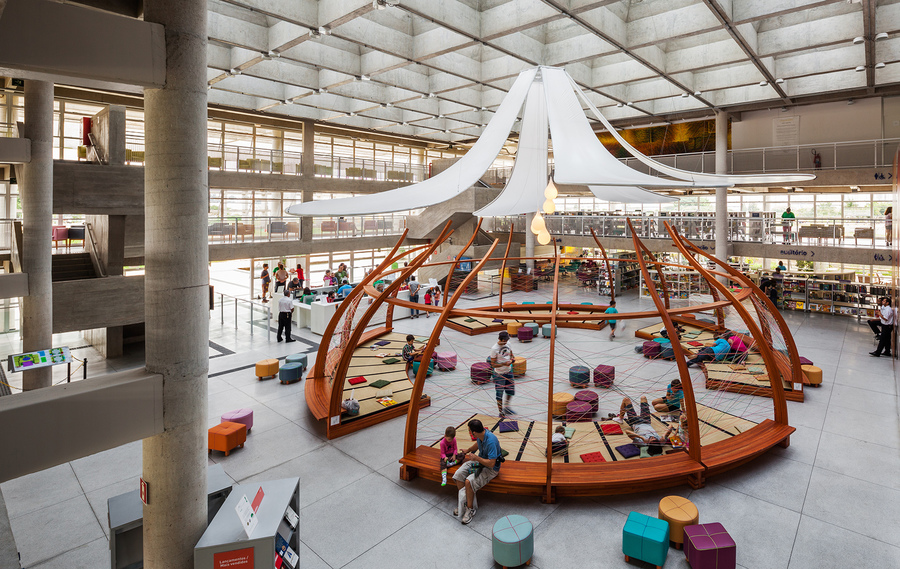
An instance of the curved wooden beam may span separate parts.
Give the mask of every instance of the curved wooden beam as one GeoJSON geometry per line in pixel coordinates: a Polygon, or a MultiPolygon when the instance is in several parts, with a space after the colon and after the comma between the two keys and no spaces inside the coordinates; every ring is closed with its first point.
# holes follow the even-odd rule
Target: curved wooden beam
{"type": "MultiPolygon", "coordinates": [[[[665,326],[669,337],[681,381],[684,394],[683,412],[687,412],[688,422],[688,437],[689,441],[688,452],[691,458],[701,464],[701,449],[698,417],[695,398],[690,373],[685,360],[685,356],[677,330],[668,312],[667,306],[660,298],[656,290],[656,286],[649,277],[649,272],[642,254],[637,255],[640,269],[648,285],[648,291],[665,326]]],[[[636,251],[640,252],[643,246],[629,219],[626,221],[631,232],[636,251]]]]}
{"type": "Polygon", "coordinates": [[[476,226],[471,237],[465,246],[464,246],[456,257],[451,267],[445,282],[445,285],[443,293],[443,305],[447,304],[452,275],[459,263],[461,258],[472,244],[476,238],[483,219],[479,218],[476,226]]]}
{"type": "MultiPolygon", "coordinates": [[[[503,259],[501,266],[500,277],[500,288],[498,304],[502,311],[503,299],[503,285],[505,276],[506,264],[512,242],[514,223],[510,228],[509,239],[505,251],[503,259]]],[[[512,276],[511,281],[512,283],[512,276]]]]}
{"type": "Polygon", "coordinates": [[[615,292],[614,287],[615,285],[614,278],[609,259],[604,247],[596,235],[593,227],[590,228],[593,239],[600,249],[606,265],[610,291],[611,300],[615,300],[615,292]]]}

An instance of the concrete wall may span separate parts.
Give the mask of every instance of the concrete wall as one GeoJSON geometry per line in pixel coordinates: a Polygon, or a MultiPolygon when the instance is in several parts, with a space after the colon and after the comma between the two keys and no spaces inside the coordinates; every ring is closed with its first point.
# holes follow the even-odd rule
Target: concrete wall
{"type": "Polygon", "coordinates": [[[112,165],[124,165],[126,156],[125,150],[126,146],[125,134],[126,128],[125,107],[120,105],[109,105],[94,116],[91,125],[91,132],[98,147],[97,150],[102,162],[112,165]]]}
{"type": "Polygon", "coordinates": [[[66,281],[53,283],[53,333],[77,331],[139,323],[144,322],[144,277],[140,275],[66,281]]]}
{"type": "Polygon", "coordinates": [[[5,138],[0,138],[0,162],[8,164],[21,164],[30,162],[31,158],[31,140],[23,138],[5,138]]]}

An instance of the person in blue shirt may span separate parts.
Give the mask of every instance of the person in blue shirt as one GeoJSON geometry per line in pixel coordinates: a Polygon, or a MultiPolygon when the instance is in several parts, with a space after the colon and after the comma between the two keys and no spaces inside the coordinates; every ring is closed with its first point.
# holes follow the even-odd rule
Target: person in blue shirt
{"type": "MultiPolygon", "coordinates": [[[[481,421],[477,419],[472,419],[467,424],[470,434],[476,439],[476,443],[466,450],[465,461],[453,476],[457,486],[461,490],[465,487],[466,500],[465,511],[461,520],[462,524],[469,524],[476,513],[473,504],[476,491],[483,487],[499,474],[501,462],[501,450],[498,438],[491,432],[485,429],[481,421]],[[474,454],[477,448],[478,455],[474,454]]],[[[453,515],[458,517],[459,511],[455,508],[453,515]]]]}
{"type": "Polygon", "coordinates": [[[680,410],[682,401],[684,396],[682,385],[680,379],[675,378],[667,388],[665,397],[653,400],[652,404],[655,410],[659,412],[670,412],[680,410]]]}
{"type": "MultiPolygon", "coordinates": [[[[608,320],[607,322],[610,328],[610,338],[611,340],[615,338],[615,332],[617,324],[617,320],[608,320]]],[[[617,314],[616,304],[615,300],[610,300],[609,307],[605,310],[605,314],[617,314]]]]}
{"type": "Polygon", "coordinates": [[[344,278],[342,285],[337,290],[338,296],[345,297],[353,287],[348,284],[348,280],[344,278]]]}
{"type": "Polygon", "coordinates": [[[723,361],[727,356],[730,350],[730,345],[726,339],[721,335],[717,335],[715,344],[709,347],[705,347],[699,350],[696,357],[687,361],[687,366],[690,367],[693,365],[703,363],[707,361],[723,361]]]}

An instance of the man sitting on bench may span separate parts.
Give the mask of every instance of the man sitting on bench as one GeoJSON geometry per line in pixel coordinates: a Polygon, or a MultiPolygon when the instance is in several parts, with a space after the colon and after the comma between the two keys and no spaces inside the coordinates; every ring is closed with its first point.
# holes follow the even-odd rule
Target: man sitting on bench
{"type": "MultiPolygon", "coordinates": [[[[461,522],[466,525],[471,521],[476,512],[473,505],[476,492],[487,484],[499,474],[500,466],[502,461],[500,444],[498,438],[490,431],[485,429],[481,421],[477,419],[472,419],[467,424],[471,435],[475,436],[476,442],[466,450],[465,461],[458,469],[453,477],[459,489],[465,488],[466,501],[465,508],[461,522]],[[477,450],[479,454],[473,454],[477,450]]],[[[459,515],[458,509],[453,512],[454,517],[459,515]]]]}

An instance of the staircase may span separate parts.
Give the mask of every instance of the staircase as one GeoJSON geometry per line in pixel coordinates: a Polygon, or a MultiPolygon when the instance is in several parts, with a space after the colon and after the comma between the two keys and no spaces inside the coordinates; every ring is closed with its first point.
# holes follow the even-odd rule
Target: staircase
{"type": "Polygon", "coordinates": [[[74,253],[70,254],[56,254],[52,255],[52,282],[67,281],[96,278],[97,275],[89,253],[74,253]]]}

